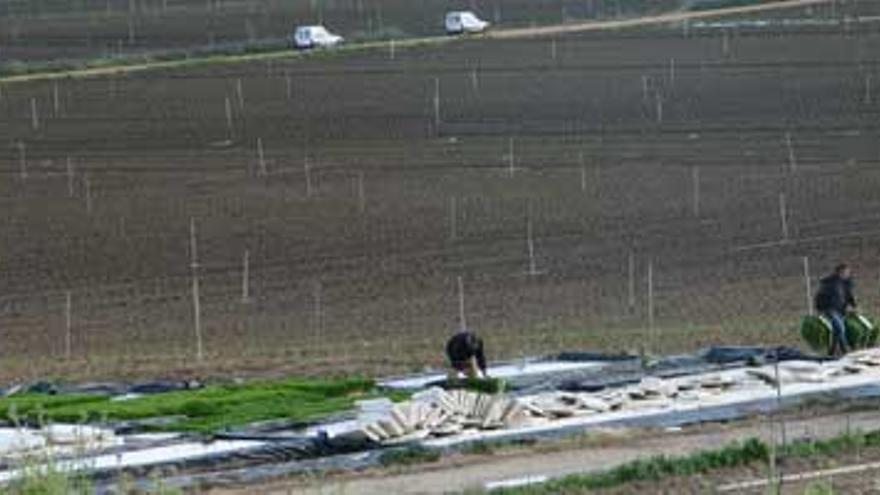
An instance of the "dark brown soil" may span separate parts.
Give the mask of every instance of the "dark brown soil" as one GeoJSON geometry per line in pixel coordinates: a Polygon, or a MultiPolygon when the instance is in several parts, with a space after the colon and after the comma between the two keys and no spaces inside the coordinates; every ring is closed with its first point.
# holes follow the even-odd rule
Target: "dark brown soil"
{"type": "Polygon", "coordinates": [[[718,343],[797,344],[797,324],[807,305],[803,258],[808,256],[812,281],[841,259],[853,263],[865,312],[875,312],[880,276],[877,258],[880,176],[878,31],[869,24],[736,32],[663,30],[598,33],[552,39],[481,41],[389,53],[217,66],[56,83],[46,82],[2,86],[0,110],[0,233],[0,378],[61,374],[77,376],[286,371],[387,373],[442,365],[442,342],[458,325],[457,276],[463,279],[467,324],[485,335],[492,360],[571,349],[681,351],[718,343]],[[189,238],[190,218],[196,223],[205,360],[195,362],[189,238]],[[66,291],[71,293],[71,359],[66,361],[66,291]],[[249,301],[242,302],[242,261],[249,253],[249,301]],[[649,329],[648,266],[653,268],[654,328],[649,329]],[[529,274],[528,223],[533,233],[535,274],[529,274]],[[788,243],[783,241],[780,196],[785,197],[788,243]],[[439,81],[440,127],[435,123],[434,98],[439,81]],[[694,210],[694,174],[699,182],[699,207],[694,210]]]}

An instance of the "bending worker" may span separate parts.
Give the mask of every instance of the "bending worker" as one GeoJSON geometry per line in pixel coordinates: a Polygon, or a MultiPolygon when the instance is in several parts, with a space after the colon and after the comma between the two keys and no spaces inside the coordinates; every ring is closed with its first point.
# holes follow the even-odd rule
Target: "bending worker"
{"type": "Polygon", "coordinates": [[[461,372],[468,378],[488,377],[486,370],[486,361],[484,351],[484,347],[482,339],[472,332],[464,330],[457,333],[449,339],[446,345],[446,352],[451,368],[448,374],[449,381],[456,380],[461,372]]]}
{"type": "Polygon", "coordinates": [[[846,333],[844,315],[856,311],[856,303],[853,293],[853,283],[849,266],[845,264],[840,264],[834,268],[834,272],[820,281],[820,285],[815,298],[815,310],[830,320],[832,327],[832,338],[830,356],[847,354],[848,348],[846,340],[846,333]]]}

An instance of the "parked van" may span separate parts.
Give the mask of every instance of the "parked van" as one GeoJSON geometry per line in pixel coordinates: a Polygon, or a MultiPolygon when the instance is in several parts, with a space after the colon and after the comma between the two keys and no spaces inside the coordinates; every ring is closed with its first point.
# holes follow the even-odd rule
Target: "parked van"
{"type": "Polygon", "coordinates": [[[301,26],[297,27],[293,35],[292,40],[294,47],[301,49],[307,49],[319,47],[333,47],[343,42],[343,38],[328,31],[324,26],[317,25],[311,26],[301,26]]]}
{"type": "Polygon", "coordinates": [[[445,21],[445,29],[448,35],[471,33],[478,33],[484,31],[489,27],[490,23],[479,18],[472,11],[454,11],[446,14],[445,21]]]}

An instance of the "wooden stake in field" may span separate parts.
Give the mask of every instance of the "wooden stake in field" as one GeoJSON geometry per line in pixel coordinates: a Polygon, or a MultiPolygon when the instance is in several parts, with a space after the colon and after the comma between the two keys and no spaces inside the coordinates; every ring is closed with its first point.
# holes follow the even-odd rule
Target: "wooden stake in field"
{"type": "Polygon", "coordinates": [[[641,81],[642,79],[642,95],[643,103],[647,106],[649,102],[649,79],[647,75],[643,75],[641,81]]]}
{"type": "Polygon", "coordinates": [[[60,104],[59,87],[57,81],[53,83],[53,116],[58,117],[60,113],[60,104]]]}
{"type": "Polygon", "coordinates": [[[266,177],[267,173],[267,170],[264,153],[263,143],[261,138],[257,138],[257,144],[258,164],[259,168],[258,173],[260,177],[266,177]]]}
{"type": "Polygon", "coordinates": [[[725,59],[729,58],[730,54],[730,40],[729,33],[725,30],[722,34],[722,57],[725,59]]]}
{"type": "Polygon", "coordinates": [[[250,252],[246,249],[244,252],[242,262],[242,287],[241,302],[245,304],[250,303],[250,292],[249,288],[250,272],[250,252]]]}
{"type": "Polygon", "coordinates": [[[31,99],[30,97],[31,120],[31,124],[32,130],[36,131],[39,130],[40,124],[38,113],[37,104],[36,100],[33,96],[31,99]]]}
{"type": "Polygon", "coordinates": [[[647,271],[647,300],[648,326],[652,349],[656,352],[657,350],[656,346],[657,340],[655,332],[654,315],[654,275],[653,260],[649,260],[647,271]]]}
{"type": "Polygon", "coordinates": [[[68,197],[73,198],[75,193],[74,184],[74,170],[72,161],[69,155],[66,159],[67,187],[68,185],[68,197]]]}
{"type": "Polygon", "coordinates": [[[507,156],[508,164],[508,175],[513,178],[515,170],[515,147],[514,138],[510,137],[508,143],[508,152],[507,156]]]}
{"type": "Polygon", "coordinates": [[[661,95],[659,91],[655,93],[656,115],[657,123],[662,125],[663,119],[663,100],[661,95]]]}
{"type": "Polygon", "coordinates": [[[676,61],[674,57],[669,60],[669,80],[670,88],[674,88],[676,81],[676,61]]]}
{"type": "Polygon", "coordinates": [[[389,39],[389,59],[393,61],[396,57],[396,51],[395,40],[396,39],[393,38],[389,39]]]}
{"type": "Polygon", "coordinates": [[[872,104],[872,75],[868,73],[865,77],[864,92],[864,105],[868,105],[872,104]]]}
{"type": "Polygon", "coordinates": [[[85,175],[83,178],[84,187],[85,191],[85,200],[86,212],[90,214],[92,211],[93,204],[91,186],[91,181],[88,175],[85,175]]]}
{"type": "Polygon", "coordinates": [[[190,216],[190,243],[192,286],[193,319],[196,349],[196,358],[200,363],[203,359],[203,346],[201,320],[200,293],[199,274],[199,267],[197,245],[196,223],[194,218],[190,216]]]}
{"type": "Polygon", "coordinates": [[[808,256],[803,256],[803,272],[805,285],[806,297],[807,310],[807,314],[813,315],[813,303],[810,273],[809,260],[808,256]]]}
{"type": "Polygon", "coordinates": [[[470,76],[471,82],[471,86],[474,93],[478,96],[480,92],[479,83],[479,77],[477,68],[472,68],[470,76]]]}
{"type": "Polygon", "coordinates": [[[698,166],[694,166],[692,169],[692,188],[693,192],[692,197],[693,217],[700,217],[700,199],[701,201],[700,192],[701,194],[700,185],[700,170],[698,166]]]}
{"type": "Polygon", "coordinates": [[[360,171],[357,176],[357,184],[358,206],[359,212],[362,214],[366,211],[366,202],[365,185],[364,172],[360,171]]]}
{"type": "Polygon", "coordinates": [[[454,242],[458,239],[458,226],[457,197],[451,197],[449,202],[450,206],[449,220],[450,228],[449,232],[450,240],[454,242]]]}
{"type": "Polygon", "coordinates": [[[312,196],[311,166],[308,158],[306,155],[303,162],[306,193],[306,198],[311,198],[312,196]]]}
{"type": "Polygon", "coordinates": [[[584,153],[580,151],[579,155],[580,173],[580,188],[582,193],[586,193],[587,187],[587,176],[585,164],[585,160],[584,153]]]}
{"type": "Polygon", "coordinates": [[[26,180],[28,176],[27,163],[26,146],[23,141],[19,140],[17,143],[17,147],[19,156],[20,173],[20,177],[22,180],[26,180]]]}
{"type": "Polygon", "coordinates": [[[467,330],[467,324],[465,312],[465,294],[464,289],[463,280],[462,276],[458,276],[457,280],[459,315],[459,329],[463,331],[467,330]]]}
{"type": "Polygon", "coordinates": [[[239,110],[244,113],[245,104],[243,90],[243,86],[241,78],[237,78],[236,83],[236,92],[238,103],[239,110]]]}
{"type": "Polygon", "coordinates": [[[440,88],[440,79],[435,77],[435,87],[433,104],[434,106],[434,119],[435,133],[439,135],[441,122],[441,111],[440,88]]]}
{"type": "Polygon", "coordinates": [[[529,260],[528,272],[527,272],[529,276],[535,276],[541,274],[537,269],[536,263],[535,250],[533,236],[533,230],[531,216],[527,220],[527,245],[529,260]]]}
{"type": "Polygon", "coordinates": [[[792,140],[791,132],[786,132],[785,139],[788,154],[789,170],[794,173],[797,169],[797,160],[792,140]]]}
{"type": "Polygon", "coordinates": [[[630,251],[628,258],[627,268],[628,272],[628,306],[631,314],[635,312],[636,304],[636,295],[635,266],[635,255],[633,251],[630,251]]]}
{"type": "Polygon", "coordinates": [[[233,117],[231,104],[230,99],[226,95],[224,104],[228,139],[232,140],[233,136],[233,117]]]}
{"type": "Polygon", "coordinates": [[[782,237],[786,242],[789,238],[789,233],[787,213],[786,194],[783,192],[779,194],[779,206],[780,222],[782,237]]]}
{"type": "Polygon", "coordinates": [[[316,339],[316,344],[319,343],[323,334],[323,325],[322,292],[322,285],[320,281],[315,281],[313,287],[313,295],[314,327],[313,327],[316,339]]]}
{"type": "Polygon", "coordinates": [[[68,290],[65,295],[65,359],[70,360],[72,353],[72,296],[71,291],[68,290]]]}

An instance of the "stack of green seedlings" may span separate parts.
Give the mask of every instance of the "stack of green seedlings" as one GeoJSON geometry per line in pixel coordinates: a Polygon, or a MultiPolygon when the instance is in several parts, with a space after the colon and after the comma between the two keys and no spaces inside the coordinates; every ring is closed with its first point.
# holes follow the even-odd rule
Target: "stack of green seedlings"
{"type": "MultiPolygon", "coordinates": [[[[846,341],[850,350],[858,350],[876,347],[880,330],[870,319],[862,315],[850,314],[845,317],[846,341]]],[[[832,334],[832,323],[825,315],[814,316],[810,315],[803,318],[801,326],[801,337],[813,351],[822,354],[831,354],[832,334]]]]}
{"type": "Polygon", "coordinates": [[[53,395],[37,393],[26,393],[0,399],[0,418],[10,423],[42,425],[50,422],[63,423],[85,423],[127,421],[161,418],[167,419],[153,426],[145,426],[143,430],[182,431],[210,434],[217,431],[269,420],[311,421],[353,408],[356,400],[385,396],[395,400],[405,400],[406,394],[387,392],[377,389],[373,380],[358,378],[326,379],[291,379],[213,384],[197,390],[185,390],[147,395],[127,400],[113,400],[107,395],[89,394],[53,395]]]}
{"type": "Polygon", "coordinates": [[[506,389],[507,384],[505,380],[500,378],[470,378],[445,380],[440,386],[446,390],[458,390],[462,389],[491,395],[503,393],[506,389]]]}

